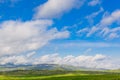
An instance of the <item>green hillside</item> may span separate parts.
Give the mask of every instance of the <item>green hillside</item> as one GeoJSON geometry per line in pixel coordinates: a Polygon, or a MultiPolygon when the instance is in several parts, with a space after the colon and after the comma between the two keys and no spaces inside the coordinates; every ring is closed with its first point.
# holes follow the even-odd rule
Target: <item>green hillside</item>
{"type": "Polygon", "coordinates": [[[0,80],[120,80],[120,73],[111,72],[91,71],[72,71],[56,70],[17,70],[15,71],[10,71],[4,72],[0,72],[0,80]]]}

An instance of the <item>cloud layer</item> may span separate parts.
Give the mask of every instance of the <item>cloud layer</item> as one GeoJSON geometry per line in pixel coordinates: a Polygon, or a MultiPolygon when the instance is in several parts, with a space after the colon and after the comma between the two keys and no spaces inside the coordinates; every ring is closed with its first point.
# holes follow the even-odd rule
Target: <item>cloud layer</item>
{"type": "MultiPolygon", "coordinates": [[[[92,68],[97,68],[112,69],[116,69],[120,67],[120,64],[116,63],[109,57],[101,54],[97,54],[92,56],[86,55],[82,55],[78,56],[68,55],[64,57],[62,57],[58,54],[47,54],[49,55],[45,55],[35,58],[34,59],[31,55],[31,57],[26,55],[22,56],[22,55],[17,56],[13,56],[5,57],[0,58],[0,64],[4,65],[3,64],[11,63],[16,65],[23,64],[35,64],[33,65],[38,64],[53,64],[66,65],[70,65],[79,67],[92,68]]],[[[31,54],[30,52],[28,55],[31,54]]],[[[34,53],[33,51],[32,54],[34,53]]]]}

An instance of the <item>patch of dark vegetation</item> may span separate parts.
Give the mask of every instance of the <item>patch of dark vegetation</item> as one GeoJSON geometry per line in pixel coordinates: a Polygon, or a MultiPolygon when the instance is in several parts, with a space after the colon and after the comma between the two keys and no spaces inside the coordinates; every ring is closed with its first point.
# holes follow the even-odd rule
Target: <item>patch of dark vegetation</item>
{"type": "Polygon", "coordinates": [[[62,74],[73,73],[76,71],[70,71],[56,70],[16,70],[12,71],[6,71],[0,72],[0,75],[15,76],[46,76],[53,75],[62,74]]]}

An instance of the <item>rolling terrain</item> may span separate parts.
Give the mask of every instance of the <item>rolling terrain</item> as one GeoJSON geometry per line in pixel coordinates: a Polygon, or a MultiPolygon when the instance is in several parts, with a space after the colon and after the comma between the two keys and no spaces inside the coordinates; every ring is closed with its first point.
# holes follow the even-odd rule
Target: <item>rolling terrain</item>
{"type": "Polygon", "coordinates": [[[71,66],[67,66],[63,65],[62,66],[53,64],[48,64],[32,65],[17,65],[9,64],[5,66],[5,65],[0,66],[0,80],[120,80],[120,71],[118,70],[105,70],[103,69],[99,70],[101,69],[95,70],[93,71],[92,69],[84,68],[79,68],[71,66]]]}
{"type": "Polygon", "coordinates": [[[15,71],[10,71],[4,72],[0,72],[0,80],[120,80],[120,73],[107,72],[95,71],[72,71],[56,70],[17,70],[15,71]]]}

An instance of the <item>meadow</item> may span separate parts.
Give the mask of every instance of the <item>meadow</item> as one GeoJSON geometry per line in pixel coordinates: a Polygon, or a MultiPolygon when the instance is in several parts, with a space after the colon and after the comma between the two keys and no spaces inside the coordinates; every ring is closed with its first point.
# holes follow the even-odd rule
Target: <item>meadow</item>
{"type": "Polygon", "coordinates": [[[10,71],[4,72],[0,72],[0,80],[120,80],[120,73],[113,72],[97,71],[71,71],[55,70],[17,70],[15,71],[10,71]]]}

